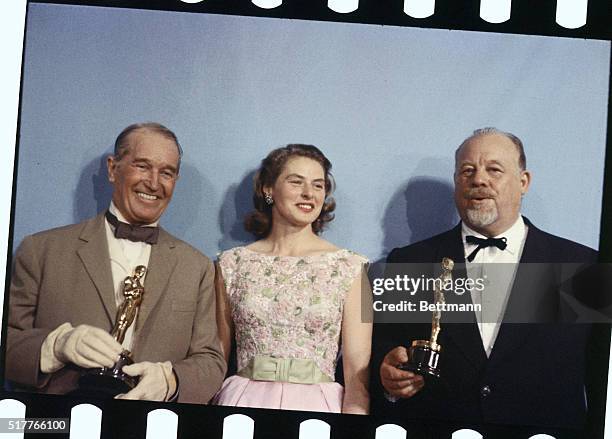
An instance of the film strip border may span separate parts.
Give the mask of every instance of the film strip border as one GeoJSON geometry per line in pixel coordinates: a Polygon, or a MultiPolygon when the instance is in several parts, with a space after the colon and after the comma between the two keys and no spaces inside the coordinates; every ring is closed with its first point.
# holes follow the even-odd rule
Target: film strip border
{"type": "MultiPolygon", "coordinates": [[[[156,0],[40,0],[36,3],[49,3],[116,7],[257,16],[422,27],[601,39],[612,40],[612,27],[610,15],[610,0],[538,0],[536,7],[533,0],[289,0],[156,0]]],[[[71,438],[101,438],[101,424],[115,415],[90,404],[80,404],[70,408],[71,438]]],[[[148,412],[145,418],[137,420],[146,425],[146,439],[175,438],[184,420],[182,413],[177,414],[167,409],[155,409],[148,412]]],[[[223,418],[223,433],[218,439],[239,437],[247,439],[252,438],[259,422],[245,415],[235,414],[223,418]]],[[[299,423],[299,438],[328,438],[339,426],[332,426],[318,419],[309,419],[299,423]]],[[[410,432],[395,424],[384,424],[376,427],[376,432],[359,437],[374,439],[415,437],[410,432]]],[[[0,400],[0,413],[2,417],[24,417],[30,414],[31,406],[12,399],[0,400]]],[[[454,439],[487,438],[493,437],[474,430],[462,429],[445,436],[454,439]]],[[[555,438],[554,436],[542,433],[522,437],[533,439],[555,438]]],[[[1,436],[17,438],[25,436],[17,434],[1,436]]],[[[46,416],[54,410],[43,410],[46,416]]],[[[8,117],[7,121],[14,122],[16,118],[8,117]]],[[[205,413],[209,409],[197,408],[205,413]]],[[[7,226],[0,229],[6,232],[7,226]]],[[[7,161],[13,163],[12,157],[7,161]]],[[[15,56],[10,59],[21,59],[15,56]]]]}
{"type": "Polygon", "coordinates": [[[608,0],[500,0],[285,0],[30,0],[31,3],[76,4],[81,5],[228,14],[360,23],[482,31],[599,39],[612,40],[612,8],[608,0]]]}
{"type": "MultiPolygon", "coordinates": [[[[70,411],[68,429],[70,439],[102,439],[102,425],[103,411],[95,405],[86,403],[73,406],[70,411]]],[[[179,428],[179,415],[168,409],[160,408],[151,410],[146,413],[146,439],[177,439],[179,428]]],[[[255,421],[247,415],[236,413],[223,417],[222,435],[217,439],[253,439],[255,435],[255,421]]],[[[299,422],[297,439],[330,439],[332,431],[330,424],[319,419],[311,418],[299,422]]],[[[408,439],[414,437],[411,432],[398,425],[392,424],[383,424],[376,427],[370,439],[408,439]]],[[[10,419],[26,419],[26,404],[14,399],[2,399],[0,403],[1,422],[10,419]]],[[[446,436],[435,436],[441,439],[489,439],[497,436],[484,434],[478,431],[464,428],[451,432],[446,436]]],[[[14,439],[24,439],[24,432],[9,433],[7,429],[8,422],[0,423],[0,432],[3,438],[14,439]]],[[[531,434],[528,439],[556,439],[556,437],[545,433],[531,434]]],[[[279,437],[287,438],[296,437],[287,432],[279,431],[279,437]]],[[[61,418],[45,418],[49,421],[61,418]]],[[[362,438],[369,438],[363,434],[362,438]]]]}
{"type": "MultiPolygon", "coordinates": [[[[555,21],[560,25],[569,29],[574,29],[582,27],[586,24],[588,0],[557,0],[555,21]]],[[[506,22],[511,18],[512,0],[480,0],[479,16],[487,22],[496,24],[506,22]]],[[[431,17],[435,13],[436,0],[403,0],[403,12],[410,17],[420,19],[431,17]]],[[[345,14],[355,12],[359,7],[359,0],[327,0],[327,7],[336,13],[345,14]]],[[[252,0],[252,3],[261,8],[272,9],[282,6],[283,0],[252,0]]],[[[180,0],[186,3],[194,4],[204,0],[180,0]]]]}

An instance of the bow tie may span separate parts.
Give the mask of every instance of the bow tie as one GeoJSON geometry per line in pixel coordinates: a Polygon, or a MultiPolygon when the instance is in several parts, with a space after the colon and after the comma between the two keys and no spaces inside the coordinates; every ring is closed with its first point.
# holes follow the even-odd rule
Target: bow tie
{"type": "Polygon", "coordinates": [[[477,248],[467,257],[468,262],[472,262],[479,251],[480,250],[485,248],[494,246],[500,249],[500,250],[504,250],[507,246],[507,240],[505,237],[497,238],[489,238],[485,239],[470,235],[465,238],[467,244],[476,244],[477,248]]]}
{"type": "Polygon", "coordinates": [[[133,242],[144,242],[148,244],[156,244],[158,239],[159,231],[159,227],[146,227],[133,225],[119,221],[117,217],[108,211],[107,210],[105,216],[109,223],[114,226],[115,229],[114,234],[117,239],[127,239],[133,242]]]}

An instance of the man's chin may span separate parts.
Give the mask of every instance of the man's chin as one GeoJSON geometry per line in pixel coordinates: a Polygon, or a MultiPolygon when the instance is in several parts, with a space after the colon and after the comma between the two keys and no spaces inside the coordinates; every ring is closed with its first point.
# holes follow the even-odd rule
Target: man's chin
{"type": "Polygon", "coordinates": [[[475,227],[485,227],[490,225],[496,222],[498,218],[497,210],[467,209],[466,214],[468,225],[475,227]]]}
{"type": "Polygon", "coordinates": [[[151,224],[159,220],[163,212],[162,210],[162,212],[158,212],[143,214],[141,214],[135,217],[134,225],[135,224],[140,225],[144,225],[151,224]]]}

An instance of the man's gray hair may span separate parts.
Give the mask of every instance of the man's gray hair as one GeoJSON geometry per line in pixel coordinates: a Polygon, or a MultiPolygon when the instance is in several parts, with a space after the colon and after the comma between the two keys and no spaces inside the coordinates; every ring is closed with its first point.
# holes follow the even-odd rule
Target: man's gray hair
{"type": "Polygon", "coordinates": [[[136,123],[128,126],[119,134],[115,141],[114,148],[114,156],[117,161],[119,161],[125,156],[128,151],[130,146],[128,141],[129,137],[133,132],[141,130],[153,132],[159,134],[168,139],[173,141],[176,144],[179,157],[177,168],[177,172],[179,171],[183,152],[182,148],[174,132],[163,125],[155,122],[147,122],[143,123],[136,123]]]}
{"type": "Polygon", "coordinates": [[[491,134],[496,134],[504,136],[510,140],[514,144],[519,155],[519,159],[518,163],[521,170],[522,171],[526,170],[526,158],[522,141],[517,136],[513,134],[508,132],[502,131],[494,127],[487,127],[474,130],[472,134],[463,141],[455,151],[455,162],[457,162],[458,155],[463,146],[467,144],[472,140],[478,137],[491,134]]]}

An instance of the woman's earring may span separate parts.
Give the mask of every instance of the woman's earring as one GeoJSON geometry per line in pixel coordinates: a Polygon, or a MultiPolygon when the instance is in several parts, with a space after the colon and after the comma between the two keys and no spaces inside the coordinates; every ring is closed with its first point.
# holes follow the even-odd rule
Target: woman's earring
{"type": "Polygon", "coordinates": [[[270,193],[264,193],[264,199],[267,205],[272,205],[274,201],[270,193]]]}

